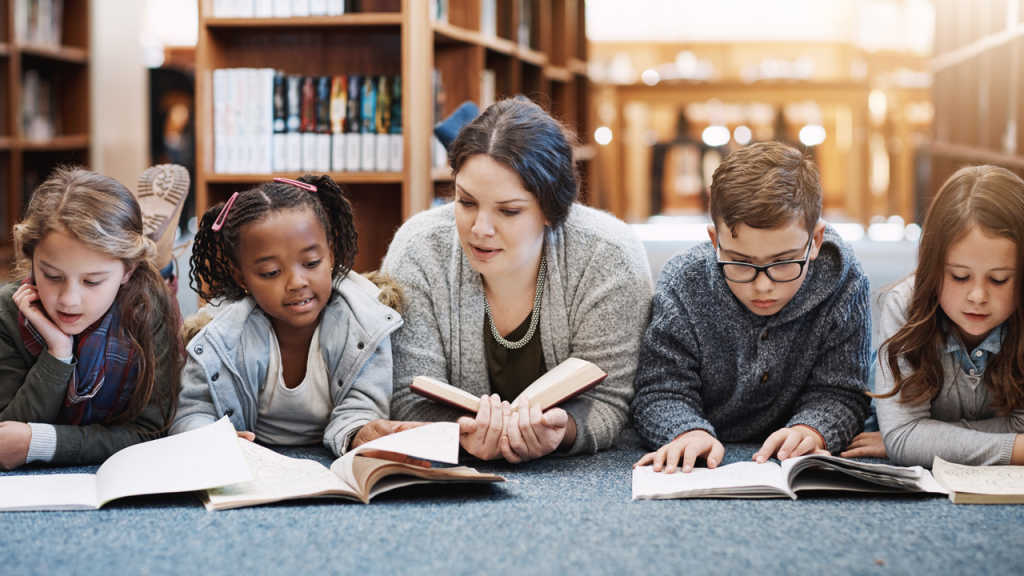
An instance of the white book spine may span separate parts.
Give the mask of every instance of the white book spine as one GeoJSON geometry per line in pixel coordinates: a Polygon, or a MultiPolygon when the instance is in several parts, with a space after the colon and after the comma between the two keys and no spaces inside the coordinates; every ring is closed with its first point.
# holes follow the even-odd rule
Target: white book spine
{"type": "Polygon", "coordinates": [[[277,172],[283,172],[288,170],[288,159],[287,138],[288,134],[284,133],[275,133],[272,138],[273,152],[272,171],[277,172]]]}
{"type": "Polygon", "coordinates": [[[346,170],[345,138],[345,134],[341,133],[336,133],[331,135],[331,170],[335,172],[341,172],[346,170]]]}
{"type": "Polygon", "coordinates": [[[273,141],[274,106],[273,97],[275,71],[271,68],[264,68],[261,73],[261,80],[259,88],[261,96],[261,129],[260,133],[261,171],[265,173],[273,172],[273,158],[274,154],[273,141]]]}
{"type": "Polygon", "coordinates": [[[297,132],[291,132],[286,134],[286,144],[288,161],[286,171],[293,172],[297,172],[302,170],[302,134],[297,132]]]}
{"type": "Polygon", "coordinates": [[[403,141],[403,134],[388,134],[387,138],[389,142],[389,159],[388,166],[391,172],[403,172],[403,158],[404,154],[403,141]]]}
{"type": "Polygon", "coordinates": [[[226,69],[214,69],[213,74],[213,97],[214,107],[213,111],[214,133],[214,173],[225,173],[227,155],[226,148],[226,120],[225,116],[226,80],[226,69]]]}
{"type": "Polygon", "coordinates": [[[254,5],[254,17],[259,18],[269,18],[273,16],[273,0],[255,0],[254,5]]]}
{"type": "Polygon", "coordinates": [[[312,132],[302,133],[302,151],[301,170],[307,172],[317,171],[317,134],[312,132]]]}
{"type": "Polygon", "coordinates": [[[357,172],[361,170],[361,143],[360,138],[361,134],[357,133],[344,133],[346,159],[345,166],[347,171],[353,172],[357,172]]]}
{"type": "Polygon", "coordinates": [[[316,135],[317,139],[316,172],[330,172],[331,168],[331,134],[320,133],[316,135]]]}
{"type": "Polygon", "coordinates": [[[373,133],[360,133],[361,151],[361,171],[371,172],[376,170],[376,146],[377,134],[373,133]]]}
{"type": "Polygon", "coordinates": [[[337,16],[345,14],[345,0],[327,0],[327,12],[329,16],[337,16]]]}
{"type": "Polygon", "coordinates": [[[292,16],[291,0],[273,0],[272,16],[275,18],[288,18],[292,16]]]}
{"type": "Polygon", "coordinates": [[[328,13],[327,0],[309,0],[309,12],[310,16],[326,16],[328,13]]]}
{"type": "Polygon", "coordinates": [[[310,14],[310,0],[292,0],[291,5],[292,17],[308,17],[310,14]]]}
{"type": "Polygon", "coordinates": [[[376,166],[377,171],[385,172],[390,170],[390,148],[391,140],[389,134],[375,134],[376,144],[375,146],[376,166]]]}
{"type": "Polygon", "coordinates": [[[254,0],[237,0],[233,16],[239,18],[251,18],[254,14],[254,0]]]}

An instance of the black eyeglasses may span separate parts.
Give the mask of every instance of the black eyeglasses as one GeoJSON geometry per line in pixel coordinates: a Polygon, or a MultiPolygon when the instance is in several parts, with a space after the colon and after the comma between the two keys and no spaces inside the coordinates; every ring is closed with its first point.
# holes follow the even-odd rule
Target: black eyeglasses
{"type": "MultiPolygon", "coordinates": [[[[718,260],[717,263],[723,274],[729,281],[740,283],[751,283],[756,279],[759,273],[763,272],[771,281],[782,283],[794,281],[800,277],[809,259],[809,253],[813,240],[813,234],[809,239],[803,258],[794,260],[779,261],[765,266],[761,266],[750,263],[718,260]]],[[[716,255],[721,248],[719,243],[716,247],[716,255]]]]}

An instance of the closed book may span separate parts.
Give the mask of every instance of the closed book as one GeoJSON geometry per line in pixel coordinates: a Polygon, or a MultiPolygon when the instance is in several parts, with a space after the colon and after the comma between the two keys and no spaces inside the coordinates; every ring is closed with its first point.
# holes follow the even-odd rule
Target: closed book
{"type": "Polygon", "coordinates": [[[347,111],[347,86],[348,82],[346,76],[336,76],[332,78],[331,100],[330,105],[332,146],[331,155],[331,170],[338,172],[345,171],[345,153],[344,142],[345,123],[347,111]]]}
{"type": "Polygon", "coordinates": [[[327,0],[327,14],[330,16],[336,16],[345,14],[346,11],[345,0],[327,0]]]}
{"type": "Polygon", "coordinates": [[[302,90],[301,123],[300,130],[302,134],[302,150],[301,171],[316,171],[316,152],[317,148],[316,125],[316,100],[315,77],[311,76],[303,77],[302,90]]]}
{"type": "Polygon", "coordinates": [[[346,171],[355,172],[361,170],[361,143],[360,139],[361,113],[361,103],[362,77],[355,75],[349,75],[348,79],[346,127],[345,125],[344,144],[346,157],[345,162],[346,171]]]}
{"type": "Polygon", "coordinates": [[[306,17],[310,16],[310,0],[291,0],[291,12],[293,17],[306,17]]]}
{"type": "Polygon", "coordinates": [[[287,93],[286,76],[280,72],[275,72],[273,82],[273,143],[272,170],[278,172],[287,171],[287,149],[286,144],[287,122],[287,93]]]}
{"type": "Polygon", "coordinates": [[[302,171],[301,131],[302,87],[302,76],[290,75],[286,77],[287,95],[286,104],[287,108],[286,127],[286,146],[287,160],[285,171],[302,171]]]}
{"type": "Polygon", "coordinates": [[[392,111],[391,102],[392,95],[389,76],[381,75],[377,80],[377,99],[375,123],[376,127],[376,165],[378,171],[384,172],[390,170],[390,142],[389,137],[392,111]]]}
{"type": "Polygon", "coordinates": [[[402,84],[400,75],[396,75],[392,79],[391,85],[392,91],[391,105],[392,109],[391,118],[391,124],[388,137],[389,143],[389,158],[388,167],[391,172],[401,172],[403,169],[403,151],[404,147],[402,130],[402,84]]]}
{"type": "Polygon", "coordinates": [[[292,13],[291,6],[291,0],[272,0],[273,4],[272,15],[276,18],[286,18],[291,17],[292,13]]]}
{"type": "Polygon", "coordinates": [[[360,103],[361,115],[360,131],[361,151],[361,170],[371,172],[376,170],[376,128],[377,84],[373,76],[368,76],[364,78],[360,103]]]}
{"type": "Polygon", "coordinates": [[[317,138],[316,165],[314,169],[319,172],[329,172],[331,168],[331,78],[327,76],[318,76],[316,80],[316,128],[317,138]]]}
{"type": "Polygon", "coordinates": [[[936,481],[949,491],[949,498],[955,504],[1024,504],[1024,465],[971,466],[951,463],[935,455],[932,465],[932,472],[936,481]]]}
{"type": "Polygon", "coordinates": [[[327,0],[309,0],[309,16],[324,16],[328,15],[328,11],[327,0]]]}

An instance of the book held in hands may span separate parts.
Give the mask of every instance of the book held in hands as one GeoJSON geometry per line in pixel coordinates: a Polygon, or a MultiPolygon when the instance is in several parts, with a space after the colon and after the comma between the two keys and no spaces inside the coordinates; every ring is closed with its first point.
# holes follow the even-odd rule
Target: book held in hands
{"type": "MultiPolygon", "coordinates": [[[[600,367],[588,361],[577,358],[568,358],[533,382],[511,402],[514,406],[521,398],[529,398],[531,405],[539,404],[543,412],[592,388],[605,379],[607,375],[600,367]]],[[[479,398],[464,390],[430,377],[419,376],[414,378],[410,386],[413,392],[425,397],[457,407],[475,414],[479,408],[479,398]]]]}

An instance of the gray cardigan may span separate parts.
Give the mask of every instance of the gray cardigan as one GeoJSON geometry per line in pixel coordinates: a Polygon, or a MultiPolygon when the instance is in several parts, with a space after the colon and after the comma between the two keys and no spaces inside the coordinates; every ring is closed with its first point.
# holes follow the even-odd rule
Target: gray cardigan
{"type": "Polygon", "coordinates": [[[653,302],[652,321],[645,336],[636,383],[633,416],[638,433],[653,447],[664,445],[685,431],[703,428],[723,442],[759,442],[781,427],[806,424],[821,432],[830,451],[842,450],[862,427],[870,403],[866,392],[870,341],[869,285],[851,249],[831,228],[827,228],[818,258],[811,262],[802,286],[784,308],[768,318],[753,314],[733,295],[717,266],[715,251],[709,241],[671,259],[663,270],[653,302]]]}
{"type": "MultiPolygon", "coordinates": [[[[570,453],[594,452],[610,446],[627,421],[640,340],[648,319],[652,285],[644,248],[626,224],[607,214],[581,205],[573,205],[565,222],[558,228],[548,230],[544,245],[548,269],[541,303],[540,336],[546,365],[551,368],[571,355],[594,362],[609,374],[596,388],[561,405],[577,423],[577,438],[570,453]]],[[[392,417],[404,420],[455,420],[460,412],[414,394],[408,387],[415,376],[426,375],[452,384],[478,396],[491,393],[484,355],[484,295],[481,276],[472,269],[459,244],[452,204],[415,215],[397,231],[382,268],[403,287],[405,326],[394,334],[395,390],[392,402],[392,417]]]]}
{"type": "MultiPolygon", "coordinates": [[[[955,357],[955,353],[947,352],[941,356],[943,379],[938,395],[929,402],[910,404],[901,402],[898,396],[877,400],[878,421],[889,458],[898,464],[930,466],[935,455],[948,461],[971,465],[1010,464],[1016,434],[1024,433],[1024,409],[1019,409],[1006,416],[997,416],[991,407],[990,393],[981,375],[972,376],[964,373],[955,357]]],[[[882,342],[893,336],[906,322],[906,312],[913,294],[914,279],[912,275],[883,295],[879,320],[879,334],[882,342]]],[[[887,392],[895,386],[894,378],[888,367],[885,349],[883,345],[876,368],[876,392],[887,392]]],[[[905,374],[911,368],[902,360],[900,367],[905,374]]]]}
{"type": "MultiPolygon", "coordinates": [[[[388,418],[390,397],[392,390],[392,363],[390,335],[402,325],[402,318],[392,309],[377,300],[378,289],[372,282],[353,272],[334,282],[333,294],[320,319],[320,342],[331,385],[331,396],[334,406],[323,437],[323,444],[336,455],[343,454],[360,427],[373,419],[388,418]]],[[[259,395],[266,382],[272,337],[276,337],[269,320],[249,297],[238,301],[204,309],[216,315],[187,345],[188,358],[182,376],[178,409],[170,433],[177,434],[215,421],[221,416],[228,416],[237,430],[255,431],[259,395]]]]}

